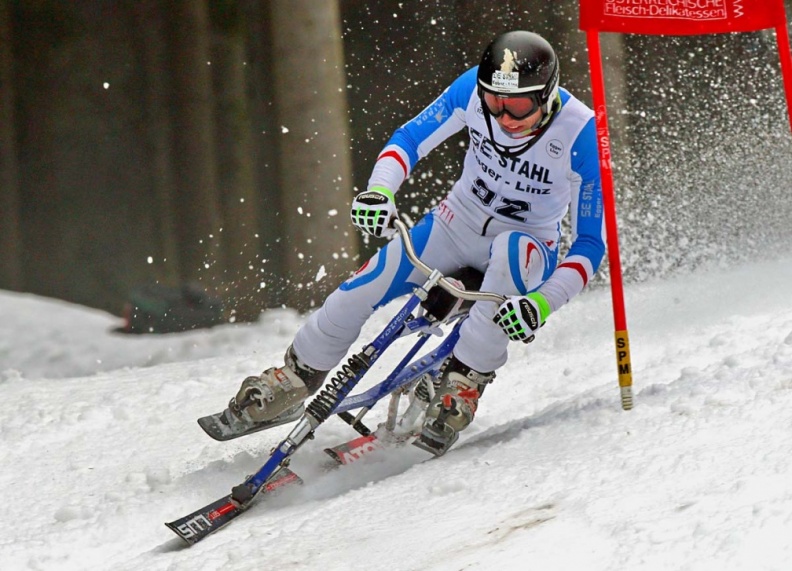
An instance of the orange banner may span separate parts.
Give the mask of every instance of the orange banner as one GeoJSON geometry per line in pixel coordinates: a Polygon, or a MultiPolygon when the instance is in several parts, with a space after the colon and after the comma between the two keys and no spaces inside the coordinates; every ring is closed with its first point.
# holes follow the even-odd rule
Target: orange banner
{"type": "Polygon", "coordinates": [[[691,35],[732,32],[745,32],[773,28],[786,24],[783,0],[580,0],[580,28],[584,30],[659,35],[691,35]]]}

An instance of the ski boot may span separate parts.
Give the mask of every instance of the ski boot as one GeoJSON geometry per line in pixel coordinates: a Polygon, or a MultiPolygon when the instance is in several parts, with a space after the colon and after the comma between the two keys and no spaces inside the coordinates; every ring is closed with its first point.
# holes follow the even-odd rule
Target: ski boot
{"type": "Polygon", "coordinates": [[[495,378],[495,372],[480,373],[463,364],[456,357],[451,356],[444,365],[439,385],[426,411],[426,416],[420,436],[412,444],[437,456],[443,455],[457,440],[460,431],[465,429],[473,420],[478,404],[478,400],[487,384],[495,378]]]}
{"type": "Polygon", "coordinates": [[[303,401],[320,388],[329,371],[321,371],[313,369],[299,360],[290,346],[287,350],[284,358],[285,364],[282,368],[269,368],[260,375],[247,377],[227,408],[221,413],[201,418],[197,421],[208,435],[217,440],[228,440],[293,421],[301,417],[304,412],[303,401]]]}

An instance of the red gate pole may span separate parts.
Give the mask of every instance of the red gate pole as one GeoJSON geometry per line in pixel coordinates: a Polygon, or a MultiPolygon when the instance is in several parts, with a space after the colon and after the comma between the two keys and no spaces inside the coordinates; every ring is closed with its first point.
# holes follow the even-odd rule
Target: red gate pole
{"type": "Polygon", "coordinates": [[[792,129],[792,55],[783,0],[722,0],[716,10],[713,3],[690,3],[684,11],[670,10],[654,0],[632,0],[629,8],[613,0],[580,0],[580,29],[586,32],[596,121],[606,227],[614,317],[618,374],[623,408],[627,410],[633,407],[631,362],[625,315],[621,265],[619,252],[614,189],[602,59],[598,33],[603,32],[629,33],[657,35],[697,35],[754,31],[775,28],[784,84],[789,120],[792,129]]]}
{"type": "Polygon", "coordinates": [[[790,127],[792,130],[792,54],[790,51],[790,41],[785,21],[776,27],[777,44],[780,60],[785,91],[790,127]]]}
{"type": "Polygon", "coordinates": [[[616,210],[616,203],[611,160],[611,153],[605,92],[605,87],[598,30],[586,30],[595,114],[602,180],[603,201],[606,229],[608,256],[615,329],[615,339],[618,375],[621,396],[622,408],[627,411],[633,408],[632,373],[628,333],[627,328],[622,273],[619,249],[616,210]]]}

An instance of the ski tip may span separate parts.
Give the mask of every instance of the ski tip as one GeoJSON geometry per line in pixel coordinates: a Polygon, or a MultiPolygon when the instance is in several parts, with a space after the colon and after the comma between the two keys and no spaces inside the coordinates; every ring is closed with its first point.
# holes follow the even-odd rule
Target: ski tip
{"type": "Polygon", "coordinates": [[[207,537],[225,525],[244,511],[244,508],[234,503],[230,496],[225,496],[186,516],[164,524],[190,546],[207,537]]]}
{"type": "Polygon", "coordinates": [[[283,467],[257,490],[251,490],[244,483],[234,487],[232,494],[219,499],[188,515],[173,521],[164,524],[190,546],[200,541],[224,526],[247,509],[259,494],[272,494],[291,484],[302,484],[303,480],[294,472],[288,468],[283,467]]]}
{"type": "Polygon", "coordinates": [[[182,548],[190,547],[198,541],[185,536],[182,532],[180,532],[176,525],[176,522],[167,522],[163,524],[170,530],[178,536],[182,541],[180,544],[182,548]]]}
{"type": "Polygon", "coordinates": [[[219,420],[219,416],[224,413],[218,413],[218,414],[202,417],[197,419],[197,422],[203,431],[212,438],[217,441],[226,441],[235,437],[233,433],[229,429],[224,430],[219,420]]]}
{"type": "Polygon", "coordinates": [[[324,452],[334,460],[339,465],[351,464],[360,460],[364,457],[370,456],[372,452],[375,452],[384,448],[385,446],[373,433],[365,436],[361,436],[347,442],[334,447],[325,448],[324,452]]]}
{"type": "Polygon", "coordinates": [[[324,452],[331,458],[339,465],[345,464],[342,458],[337,451],[329,447],[324,449],[324,452]]]}

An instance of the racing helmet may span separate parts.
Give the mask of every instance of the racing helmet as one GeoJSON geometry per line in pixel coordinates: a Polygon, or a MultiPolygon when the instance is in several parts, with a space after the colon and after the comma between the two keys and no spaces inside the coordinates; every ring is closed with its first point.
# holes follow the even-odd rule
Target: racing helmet
{"type": "Polygon", "coordinates": [[[485,113],[495,117],[507,113],[517,120],[522,119],[535,112],[537,108],[541,108],[545,120],[549,119],[552,108],[558,96],[559,72],[559,63],[555,52],[550,44],[538,34],[525,31],[512,31],[500,35],[489,44],[482,55],[477,74],[478,91],[485,113]]]}

